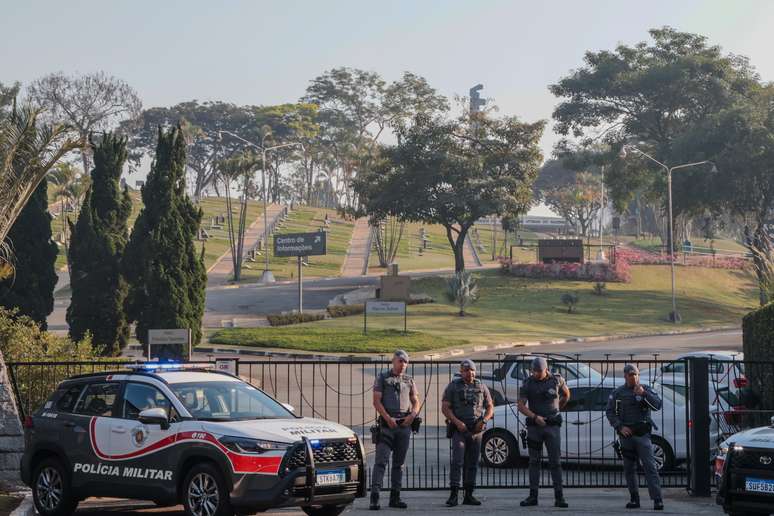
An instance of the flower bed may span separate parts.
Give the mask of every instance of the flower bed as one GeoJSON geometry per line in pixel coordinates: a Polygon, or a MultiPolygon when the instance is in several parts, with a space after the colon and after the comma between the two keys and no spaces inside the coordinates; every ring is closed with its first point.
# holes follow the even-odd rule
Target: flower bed
{"type": "Polygon", "coordinates": [[[582,281],[611,282],[627,282],[631,281],[631,276],[628,262],[623,259],[617,259],[615,264],[594,262],[581,263],[552,263],[544,264],[540,263],[530,264],[513,263],[508,259],[502,259],[501,264],[504,273],[518,277],[548,279],[558,279],[582,281]]]}
{"type": "MultiPolygon", "coordinates": [[[[687,266],[740,270],[746,268],[748,261],[742,257],[732,256],[722,256],[690,255],[686,257],[679,257],[675,260],[675,264],[687,266]]],[[[620,246],[616,248],[616,258],[626,260],[629,264],[646,265],[669,265],[670,261],[668,256],[654,253],[643,250],[630,247],[620,246]]]]}

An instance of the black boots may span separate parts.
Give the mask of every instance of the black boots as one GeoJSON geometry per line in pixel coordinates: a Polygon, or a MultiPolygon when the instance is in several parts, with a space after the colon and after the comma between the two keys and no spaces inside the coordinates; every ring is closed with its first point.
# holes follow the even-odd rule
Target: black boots
{"type": "Polygon", "coordinates": [[[468,486],[464,488],[464,496],[462,504],[465,505],[472,505],[477,506],[481,505],[481,501],[473,496],[474,487],[468,486]]]}
{"type": "Polygon", "coordinates": [[[626,504],[626,509],[636,509],[640,508],[640,502],[639,495],[635,494],[631,494],[630,497],[630,502],[626,504]]]}
{"type": "Polygon", "coordinates": [[[568,508],[568,504],[564,498],[563,495],[563,491],[560,489],[555,489],[555,501],[554,506],[558,508],[568,508]]]}
{"type": "Polygon", "coordinates": [[[459,488],[457,487],[451,487],[450,494],[449,498],[447,499],[446,504],[449,507],[453,507],[458,505],[458,496],[459,488]]]}
{"type": "Polygon", "coordinates": [[[379,491],[377,490],[371,490],[369,510],[378,510],[380,509],[379,500],[379,491]]]}
{"type": "Polygon", "coordinates": [[[530,493],[528,497],[520,502],[520,506],[524,507],[531,506],[538,506],[538,491],[536,490],[530,489],[530,493]]]}
{"type": "Polygon", "coordinates": [[[654,500],[654,510],[660,511],[664,509],[664,505],[662,500],[660,499],[656,499],[658,500],[654,500]]]}
{"type": "Polygon", "coordinates": [[[389,507],[393,508],[406,509],[408,505],[400,499],[400,490],[393,489],[390,493],[389,507]]]}

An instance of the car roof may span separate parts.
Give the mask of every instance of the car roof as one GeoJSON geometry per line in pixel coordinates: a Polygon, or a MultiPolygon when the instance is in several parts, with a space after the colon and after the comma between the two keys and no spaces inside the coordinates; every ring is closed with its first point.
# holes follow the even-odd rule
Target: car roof
{"type": "Polygon", "coordinates": [[[240,379],[229,374],[217,371],[167,371],[155,373],[156,375],[169,384],[186,383],[225,382],[231,381],[234,382],[241,382],[240,379]]]}

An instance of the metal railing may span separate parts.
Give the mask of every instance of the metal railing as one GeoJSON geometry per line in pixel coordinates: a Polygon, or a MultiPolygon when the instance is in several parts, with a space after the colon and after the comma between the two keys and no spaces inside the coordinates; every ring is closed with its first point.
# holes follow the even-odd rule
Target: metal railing
{"type": "MultiPolygon", "coordinates": [[[[370,427],[376,420],[372,402],[372,387],[375,376],[389,367],[389,363],[372,361],[247,361],[239,360],[238,375],[282,402],[294,406],[296,415],[331,420],[352,428],[365,443],[370,466],[373,461],[374,446],[370,440],[370,427]]],[[[616,387],[624,383],[622,371],[625,362],[614,360],[591,361],[563,356],[550,356],[551,369],[567,380],[573,396],[563,412],[564,424],[561,429],[564,478],[566,487],[620,487],[625,485],[621,461],[613,448],[616,437],[605,416],[606,399],[616,387]]],[[[496,403],[494,420],[485,433],[478,484],[483,487],[525,487],[529,484],[526,463],[527,450],[522,447],[520,434],[525,424],[515,405],[518,389],[529,370],[530,355],[507,355],[497,360],[477,362],[479,377],[490,390],[496,403]],[[497,436],[509,446],[505,460],[493,453],[493,439],[497,436]]],[[[404,486],[408,489],[431,489],[448,487],[451,442],[445,437],[445,419],[440,409],[444,389],[458,372],[458,361],[412,361],[407,373],[414,378],[422,404],[423,427],[413,436],[406,463],[404,486]]],[[[684,361],[636,361],[642,372],[641,383],[652,383],[664,401],[664,409],[653,414],[655,443],[659,446],[663,486],[686,487],[686,463],[688,459],[687,404],[680,387],[687,389],[684,361]],[[665,377],[669,370],[682,371],[665,377]]],[[[64,363],[31,362],[7,364],[23,416],[41,407],[60,381],[76,374],[121,370],[127,362],[76,362],[64,363]]],[[[543,468],[542,483],[550,486],[549,471],[543,468]]],[[[717,443],[718,430],[716,425],[710,442],[717,443]]]]}

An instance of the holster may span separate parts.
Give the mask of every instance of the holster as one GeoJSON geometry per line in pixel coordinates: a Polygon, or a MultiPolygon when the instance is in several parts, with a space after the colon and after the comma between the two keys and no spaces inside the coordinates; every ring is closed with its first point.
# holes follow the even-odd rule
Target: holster
{"type": "Polygon", "coordinates": [[[422,418],[418,416],[413,419],[411,426],[411,429],[413,433],[418,433],[421,427],[422,422],[422,418]]]}
{"type": "Polygon", "coordinates": [[[453,436],[454,432],[456,429],[455,425],[448,420],[446,420],[446,437],[450,440],[453,436]]]}
{"type": "Polygon", "coordinates": [[[528,445],[527,433],[526,429],[522,429],[520,432],[520,438],[522,446],[523,449],[527,449],[528,445]]]}
{"type": "Polygon", "coordinates": [[[380,439],[381,435],[381,425],[377,423],[378,424],[375,424],[370,427],[371,437],[372,443],[375,445],[379,444],[380,439]]]}

